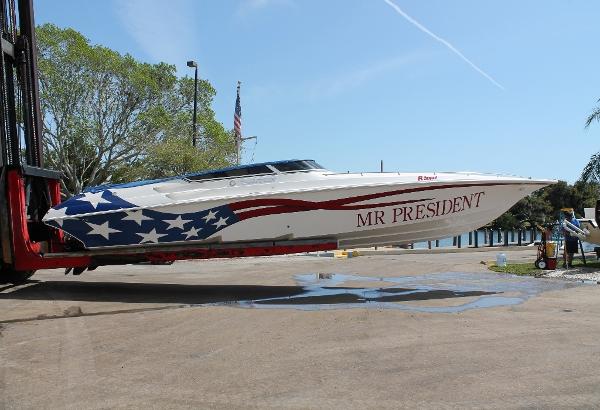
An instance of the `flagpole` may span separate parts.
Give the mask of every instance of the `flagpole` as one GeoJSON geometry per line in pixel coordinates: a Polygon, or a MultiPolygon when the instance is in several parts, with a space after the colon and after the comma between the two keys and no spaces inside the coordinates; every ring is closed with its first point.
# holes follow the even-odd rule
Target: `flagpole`
{"type": "Polygon", "coordinates": [[[245,137],[245,139],[242,135],[241,124],[241,119],[242,115],[241,108],[240,93],[241,81],[238,81],[237,86],[237,93],[235,110],[234,115],[234,130],[235,138],[236,160],[237,165],[240,165],[242,160],[242,148],[243,142],[252,139],[257,140],[257,136],[245,137]]]}
{"type": "Polygon", "coordinates": [[[236,147],[236,164],[240,166],[241,160],[241,146],[242,142],[241,123],[241,110],[240,93],[241,81],[237,81],[237,94],[235,111],[234,118],[235,143],[236,147]]]}

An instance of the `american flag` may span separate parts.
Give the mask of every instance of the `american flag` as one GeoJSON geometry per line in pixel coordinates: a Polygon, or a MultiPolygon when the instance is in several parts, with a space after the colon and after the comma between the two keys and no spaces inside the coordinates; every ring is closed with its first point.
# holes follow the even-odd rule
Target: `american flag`
{"type": "Polygon", "coordinates": [[[240,97],[240,86],[241,84],[238,80],[237,90],[237,94],[235,110],[234,115],[234,130],[237,140],[241,140],[242,135],[241,126],[241,117],[242,117],[240,97]]]}

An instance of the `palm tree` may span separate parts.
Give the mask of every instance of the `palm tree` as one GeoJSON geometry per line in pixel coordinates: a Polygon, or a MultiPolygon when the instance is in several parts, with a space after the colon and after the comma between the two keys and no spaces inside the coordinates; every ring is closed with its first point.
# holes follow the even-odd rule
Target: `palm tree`
{"type": "MultiPolygon", "coordinates": [[[[583,170],[580,179],[587,182],[600,182],[600,151],[591,156],[590,160],[583,170]]],[[[592,122],[600,122],[600,105],[594,109],[594,110],[588,117],[585,124],[585,128],[589,128],[592,122]]],[[[598,101],[600,104],[600,99],[598,101]]]]}

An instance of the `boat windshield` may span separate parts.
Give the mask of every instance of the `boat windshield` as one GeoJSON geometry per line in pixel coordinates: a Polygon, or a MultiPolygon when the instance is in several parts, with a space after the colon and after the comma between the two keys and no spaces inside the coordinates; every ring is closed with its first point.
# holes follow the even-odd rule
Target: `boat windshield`
{"type": "Polygon", "coordinates": [[[232,177],[239,177],[244,176],[257,175],[274,174],[275,172],[266,165],[255,165],[251,166],[243,167],[221,170],[194,175],[190,175],[186,177],[186,179],[194,181],[225,178],[232,177]]]}
{"type": "Polygon", "coordinates": [[[324,168],[313,160],[301,160],[297,161],[289,161],[280,163],[272,164],[278,171],[282,172],[299,171],[303,171],[317,169],[322,169],[324,168]]]}
{"type": "Polygon", "coordinates": [[[273,174],[277,172],[292,172],[325,169],[313,160],[291,160],[289,161],[283,161],[249,165],[223,169],[195,174],[196,175],[188,175],[184,178],[191,181],[198,181],[214,179],[219,179],[235,177],[254,176],[273,174]]]}

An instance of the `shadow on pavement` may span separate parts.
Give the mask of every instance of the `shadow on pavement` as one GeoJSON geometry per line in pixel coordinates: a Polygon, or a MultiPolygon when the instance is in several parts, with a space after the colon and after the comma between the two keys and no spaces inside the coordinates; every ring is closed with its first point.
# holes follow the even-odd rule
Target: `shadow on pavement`
{"type": "Polygon", "coordinates": [[[448,290],[444,289],[418,289],[391,287],[386,288],[338,287],[323,286],[316,289],[299,286],[220,285],[195,285],[144,283],[98,282],[49,281],[33,283],[26,287],[18,288],[6,293],[0,293],[0,299],[87,301],[140,303],[171,303],[193,305],[221,303],[254,302],[260,304],[282,305],[329,304],[349,304],[373,302],[397,302],[421,300],[442,299],[489,295],[496,292],[448,290]]]}
{"type": "Polygon", "coordinates": [[[49,281],[32,283],[28,286],[5,293],[0,293],[0,299],[86,301],[144,303],[161,303],[198,304],[232,302],[236,301],[288,297],[302,294],[305,290],[300,286],[269,286],[247,285],[195,285],[143,283],[102,282],[64,281],[49,281]]]}

